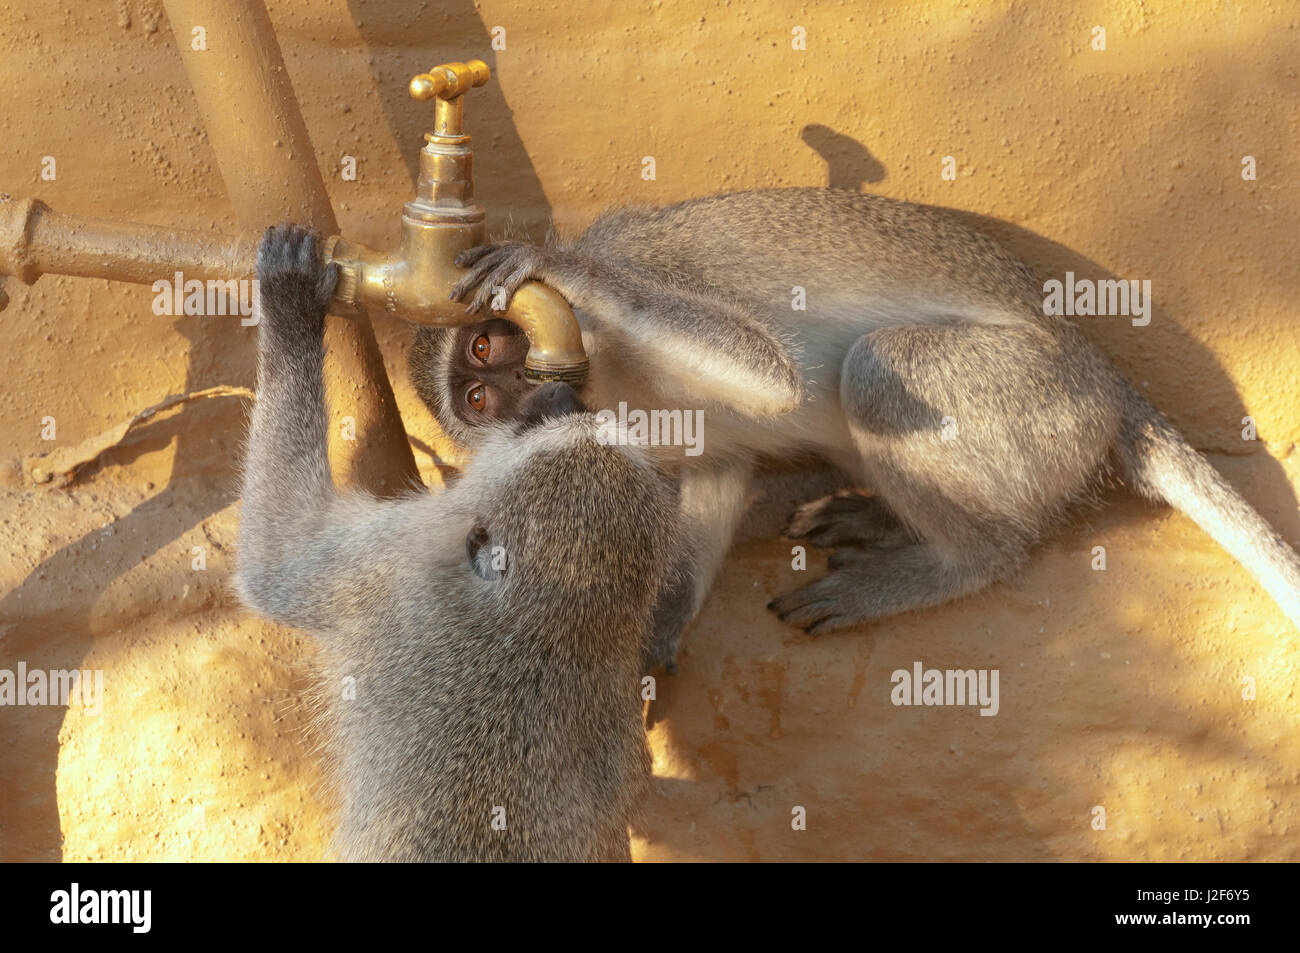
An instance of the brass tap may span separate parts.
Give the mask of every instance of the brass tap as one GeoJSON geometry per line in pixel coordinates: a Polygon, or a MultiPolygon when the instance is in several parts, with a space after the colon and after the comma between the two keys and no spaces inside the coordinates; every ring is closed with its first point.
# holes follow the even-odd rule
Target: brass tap
{"type": "MultiPolygon", "coordinates": [[[[436,100],[435,125],[420,153],[417,195],[403,207],[399,245],[389,252],[378,252],[337,236],[326,241],[326,257],[341,266],[335,301],[340,308],[380,307],[411,323],[456,328],[483,320],[447,296],[464,271],[453,264],[460,252],[485,243],[484,208],[474,203],[471,138],[463,132],[464,96],[470,89],[482,86],[491,78],[488,66],[480,60],[440,65],[410,80],[409,94],[418,101],[436,100]]],[[[589,368],[578,324],[570,307],[556,291],[538,282],[527,282],[516,293],[502,316],[521,327],[531,343],[525,362],[525,376],[534,381],[558,380],[581,386],[589,368]]]]}
{"type": "MultiPolygon", "coordinates": [[[[464,271],[453,264],[460,252],[485,243],[484,208],[474,203],[471,138],[462,131],[464,93],[487,82],[491,73],[483,61],[443,64],[411,79],[410,94],[418,100],[436,99],[435,127],[420,154],[417,195],[403,207],[399,245],[389,252],[378,252],[335,235],[325,242],[325,256],[341,267],[332,314],[379,307],[411,323],[456,328],[481,321],[447,296],[464,271]]],[[[58,214],[37,199],[19,199],[0,192],[0,312],[8,303],[6,275],[28,285],[47,272],[146,283],[181,272],[189,279],[225,279],[251,275],[258,235],[226,235],[58,214]]],[[[515,294],[503,316],[521,327],[531,343],[525,362],[525,376],[534,381],[558,380],[581,386],[589,369],[578,323],[564,297],[543,284],[528,281],[515,294]]]]}

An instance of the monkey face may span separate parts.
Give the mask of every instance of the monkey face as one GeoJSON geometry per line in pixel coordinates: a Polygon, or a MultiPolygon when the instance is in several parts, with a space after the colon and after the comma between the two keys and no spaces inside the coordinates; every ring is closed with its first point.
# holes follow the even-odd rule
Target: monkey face
{"type": "Polygon", "coordinates": [[[536,386],[524,376],[524,361],[530,344],[520,327],[504,319],[494,318],[461,328],[420,327],[416,329],[409,359],[410,374],[417,393],[433,413],[444,433],[463,449],[477,448],[494,425],[516,419],[526,398],[536,386]]]}
{"type": "Polygon", "coordinates": [[[448,381],[451,409],[464,424],[475,427],[516,418],[523,400],[533,388],[524,376],[524,361],[529,348],[528,339],[516,324],[497,318],[458,329],[452,347],[448,381]]]}

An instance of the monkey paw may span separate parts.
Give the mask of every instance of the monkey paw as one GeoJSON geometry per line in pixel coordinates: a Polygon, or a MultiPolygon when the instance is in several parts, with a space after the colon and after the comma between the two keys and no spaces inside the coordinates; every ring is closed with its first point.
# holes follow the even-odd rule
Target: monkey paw
{"type": "Polygon", "coordinates": [[[784,621],[797,626],[814,635],[919,608],[936,605],[987,584],[997,573],[981,563],[955,563],[924,541],[913,541],[897,545],[871,545],[836,548],[827,561],[828,575],[770,603],[768,607],[784,621]]]}
{"type": "Polygon", "coordinates": [[[660,593],[653,612],[650,639],[643,665],[643,672],[649,672],[661,666],[669,675],[677,672],[677,655],[683,633],[694,619],[696,607],[693,566],[687,561],[675,567],[675,571],[660,593]]]}
{"type": "Polygon", "coordinates": [[[808,538],[813,545],[823,548],[845,545],[876,543],[901,543],[907,539],[906,531],[900,522],[878,498],[865,496],[855,490],[847,490],[801,505],[795,510],[782,534],[789,538],[808,538]]]}
{"type": "Polygon", "coordinates": [[[771,601],[768,606],[782,621],[803,629],[810,635],[818,635],[862,621],[862,614],[855,609],[855,596],[861,591],[864,581],[855,574],[832,571],[830,574],[806,586],[771,601]]]}
{"type": "Polygon", "coordinates": [[[668,675],[677,674],[677,655],[682,633],[681,626],[656,624],[647,653],[643,661],[643,673],[650,673],[661,666],[668,675]]]}
{"type": "Polygon", "coordinates": [[[336,263],[325,264],[322,260],[319,234],[313,230],[291,224],[271,226],[265,233],[258,247],[256,266],[260,298],[266,317],[281,330],[290,330],[290,324],[305,325],[309,330],[320,331],[338,279],[338,267],[336,263]]]}
{"type": "Polygon", "coordinates": [[[545,250],[529,243],[518,241],[506,241],[479,246],[463,252],[454,260],[457,266],[470,269],[452,289],[449,298],[462,302],[470,291],[477,288],[466,306],[469,313],[478,313],[486,306],[495,311],[504,311],[515,293],[527,280],[543,280],[546,257],[545,250]],[[499,301],[493,301],[499,292],[505,293],[499,301]]]}

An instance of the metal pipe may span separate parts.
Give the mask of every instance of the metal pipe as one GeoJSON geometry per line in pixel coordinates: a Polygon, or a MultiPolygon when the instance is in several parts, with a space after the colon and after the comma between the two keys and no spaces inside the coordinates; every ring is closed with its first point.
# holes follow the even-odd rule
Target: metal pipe
{"type": "MultiPolygon", "coordinates": [[[[181,272],[187,280],[223,280],[253,276],[258,234],[231,235],[68,215],[55,211],[39,199],[18,199],[0,193],[0,275],[10,275],[29,285],[48,273],[149,284],[181,272]]],[[[446,296],[463,271],[451,263],[458,252],[482,241],[481,227],[461,229],[421,223],[403,216],[403,241],[392,252],[380,253],[335,236],[326,242],[326,256],[342,264],[344,277],[336,291],[334,312],[350,313],[356,302],[386,307],[405,321],[451,327],[480,321],[446,296]],[[438,234],[425,236],[422,229],[434,229],[438,234]]],[[[588,368],[579,328],[565,300],[550,287],[530,281],[517,291],[505,316],[523,329],[530,342],[526,363],[528,376],[535,380],[563,380],[580,386],[588,368]]]]}
{"type": "MultiPolygon", "coordinates": [[[[290,221],[313,225],[327,236],[339,231],[270,19],[261,0],[165,0],[164,4],[220,170],[241,227],[259,232],[274,223],[290,221]],[[206,38],[205,50],[191,48],[197,26],[206,38]]],[[[356,419],[356,440],[343,440],[340,427],[331,427],[330,455],[336,477],[344,484],[356,485],[382,496],[393,496],[421,482],[369,318],[363,312],[326,323],[326,385],[333,410],[356,419]]]]}
{"type": "Polygon", "coordinates": [[[0,274],[10,275],[29,285],[43,274],[53,273],[147,284],[170,278],[179,270],[187,279],[222,280],[252,275],[258,238],[250,235],[234,236],[60,214],[38,199],[16,199],[0,193],[0,274]]]}

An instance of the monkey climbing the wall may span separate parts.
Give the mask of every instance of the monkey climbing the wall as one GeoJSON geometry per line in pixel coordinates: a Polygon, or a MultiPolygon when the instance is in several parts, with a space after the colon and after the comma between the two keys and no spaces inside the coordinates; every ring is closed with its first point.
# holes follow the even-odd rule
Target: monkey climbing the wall
{"type": "MultiPolygon", "coordinates": [[[[671,668],[680,635],[703,601],[743,512],[756,461],[813,454],[845,471],[875,495],[839,495],[814,501],[795,511],[785,533],[833,548],[828,575],[770,603],[781,618],[815,634],[945,602],[1011,574],[1071,505],[1111,473],[1146,497],[1183,510],[1255,576],[1296,626],[1300,624],[1300,558],[1067,319],[1045,314],[1042,291],[1028,266],[942,209],[854,192],[799,188],[727,193],[662,208],[634,207],[605,214],[576,239],[544,247],[511,240],[468,250],[456,262],[469,270],[451,294],[476,312],[502,307],[526,280],[546,282],[569,300],[581,326],[593,369],[581,395],[592,409],[705,410],[704,447],[695,457],[663,445],[652,452],[679,474],[681,515],[693,538],[681,574],[692,581],[668,591],[656,614],[655,658],[671,668]],[[807,307],[792,308],[792,291],[807,307]]],[[[523,411],[530,391],[520,369],[528,344],[516,327],[498,318],[465,328],[418,330],[411,357],[412,380],[445,431],[466,448],[523,411]]]]}
{"type": "Polygon", "coordinates": [[[566,384],[536,387],[520,400],[510,421],[485,430],[479,454],[453,488],[432,496],[420,491],[391,502],[333,488],[326,451],[327,420],[322,380],[323,326],[338,270],[321,265],[318,237],[295,226],[269,229],[259,248],[259,381],[248,446],[236,578],[244,603],[277,621],[311,631],[320,643],[322,716],[343,807],[336,848],[346,860],[629,860],[628,826],[650,769],[639,695],[653,602],[667,580],[678,512],[671,487],[643,450],[599,441],[595,419],[566,384]]]}

